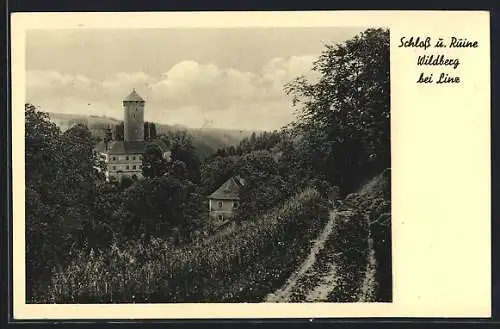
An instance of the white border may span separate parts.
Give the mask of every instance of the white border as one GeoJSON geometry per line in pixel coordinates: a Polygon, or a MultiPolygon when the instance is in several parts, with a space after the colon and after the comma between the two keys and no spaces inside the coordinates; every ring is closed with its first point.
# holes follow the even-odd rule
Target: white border
{"type": "Polygon", "coordinates": [[[387,317],[486,317],[490,316],[491,269],[490,260],[490,120],[489,12],[455,12],[343,11],[339,12],[296,12],[110,13],[12,13],[12,88],[13,212],[14,315],[16,319],[63,319],[206,318],[254,318],[387,317]],[[331,304],[325,303],[303,304],[213,304],[98,305],[25,305],[24,269],[24,123],[23,110],[25,99],[25,30],[32,29],[186,28],[235,27],[324,27],[329,26],[389,26],[391,35],[391,81],[392,141],[394,302],[386,304],[331,304]],[[464,81],[461,85],[441,87],[420,86],[414,83],[420,69],[415,66],[417,50],[397,48],[399,37],[427,35],[435,38],[460,35],[480,41],[480,48],[473,50],[457,50],[449,54],[460,56],[462,63],[459,71],[464,81]]]}

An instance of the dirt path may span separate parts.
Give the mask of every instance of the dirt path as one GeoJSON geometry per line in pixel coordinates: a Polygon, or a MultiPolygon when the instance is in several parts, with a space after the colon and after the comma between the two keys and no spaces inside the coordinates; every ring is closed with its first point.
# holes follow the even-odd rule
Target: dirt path
{"type": "MultiPolygon", "coordinates": [[[[306,259],[301,265],[296,272],[294,272],[283,286],[274,293],[269,294],[265,299],[265,302],[288,302],[299,281],[305,277],[307,273],[311,270],[316,261],[316,256],[324,246],[325,242],[332,232],[336,215],[335,211],[331,211],[329,220],[327,223],[311,249],[310,253],[306,259]]],[[[307,299],[314,298],[314,294],[318,294],[318,297],[326,296],[329,292],[324,293],[325,289],[318,286],[319,291],[313,290],[307,295],[307,299]]],[[[335,271],[334,264],[333,266],[324,279],[322,283],[326,282],[329,286],[335,271]]]]}
{"type": "Polygon", "coordinates": [[[311,291],[308,292],[305,298],[305,302],[326,302],[329,294],[332,290],[336,282],[337,266],[332,262],[329,269],[321,279],[320,283],[314,287],[311,291]]]}

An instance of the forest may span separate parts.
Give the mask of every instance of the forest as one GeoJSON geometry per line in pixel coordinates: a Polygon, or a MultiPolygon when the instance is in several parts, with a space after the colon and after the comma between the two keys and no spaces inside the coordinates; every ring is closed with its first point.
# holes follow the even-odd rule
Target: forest
{"type": "MultiPolygon", "coordinates": [[[[103,164],[93,150],[98,139],[85,124],[77,124],[63,132],[47,115],[33,104],[25,104],[26,237],[26,303],[139,303],[162,302],[258,302],[282,285],[308,253],[308,245],[325,225],[331,209],[327,199],[332,190],[338,190],[344,205],[377,217],[390,215],[390,191],[385,191],[372,206],[352,196],[361,186],[390,167],[390,117],[389,32],[384,29],[369,29],[343,43],[327,45],[312,67],[321,77],[313,83],[300,76],[283,86],[292,103],[297,119],[289,125],[274,131],[251,134],[236,145],[229,145],[204,158],[199,157],[191,135],[184,131],[157,133],[143,153],[143,179],[135,181],[125,179],[115,184],[107,183],[102,174],[103,164]],[[207,196],[233,175],[240,175],[247,183],[243,188],[234,226],[220,233],[208,219],[207,196]],[[165,143],[171,151],[171,161],[165,160],[155,142],[165,143]]],[[[385,225],[372,234],[385,238],[375,242],[377,257],[386,258],[390,226],[385,225]]],[[[348,242],[366,248],[354,239],[361,232],[358,224],[338,228],[339,233],[349,237],[348,242]]],[[[332,301],[342,300],[342,291],[332,301]]],[[[338,248],[350,248],[345,243],[338,248]]],[[[350,264],[352,271],[359,267],[350,264]]]]}

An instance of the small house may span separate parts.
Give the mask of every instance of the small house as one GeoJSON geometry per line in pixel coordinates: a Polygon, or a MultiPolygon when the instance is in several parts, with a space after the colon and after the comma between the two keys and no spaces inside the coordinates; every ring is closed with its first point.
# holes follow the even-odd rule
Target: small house
{"type": "Polygon", "coordinates": [[[223,184],[214,192],[208,196],[209,204],[209,218],[221,224],[226,222],[234,218],[234,212],[239,206],[241,188],[245,185],[245,181],[239,176],[233,176],[223,184]]]}

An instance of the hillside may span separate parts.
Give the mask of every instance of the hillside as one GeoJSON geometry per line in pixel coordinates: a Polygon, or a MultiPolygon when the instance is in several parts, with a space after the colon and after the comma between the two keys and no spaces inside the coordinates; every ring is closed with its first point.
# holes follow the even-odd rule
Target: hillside
{"type": "MultiPolygon", "coordinates": [[[[198,157],[203,158],[215,152],[217,149],[237,145],[243,138],[251,135],[252,131],[232,129],[204,128],[188,128],[181,125],[171,125],[155,123],[158,134],[174,131],[186,131],[192,136],[198,157]]],[[[109,125],[113,126],[121,123],[121,120],[105,116],[91,116],[75,114],[49,113],[50,119],[60,127],[63,131],[77,124],[86,124],[94,135],[103,138],[104,136],[104,129],[109,125]]]]}
{"type": "Polygon", "coordinates": [[[391,300],[392,291],[390,238],[391,234],[390,216],[390,170],[386,170],[372,179],[359,189],[357,193],[350,194],[347,198],[331,211],[329,220],[323,230],[314,243],[307,258],[295,271],[281,288],[266,297],[266,302],[368,302],[376,300],[386,302],[391,300]]]}

